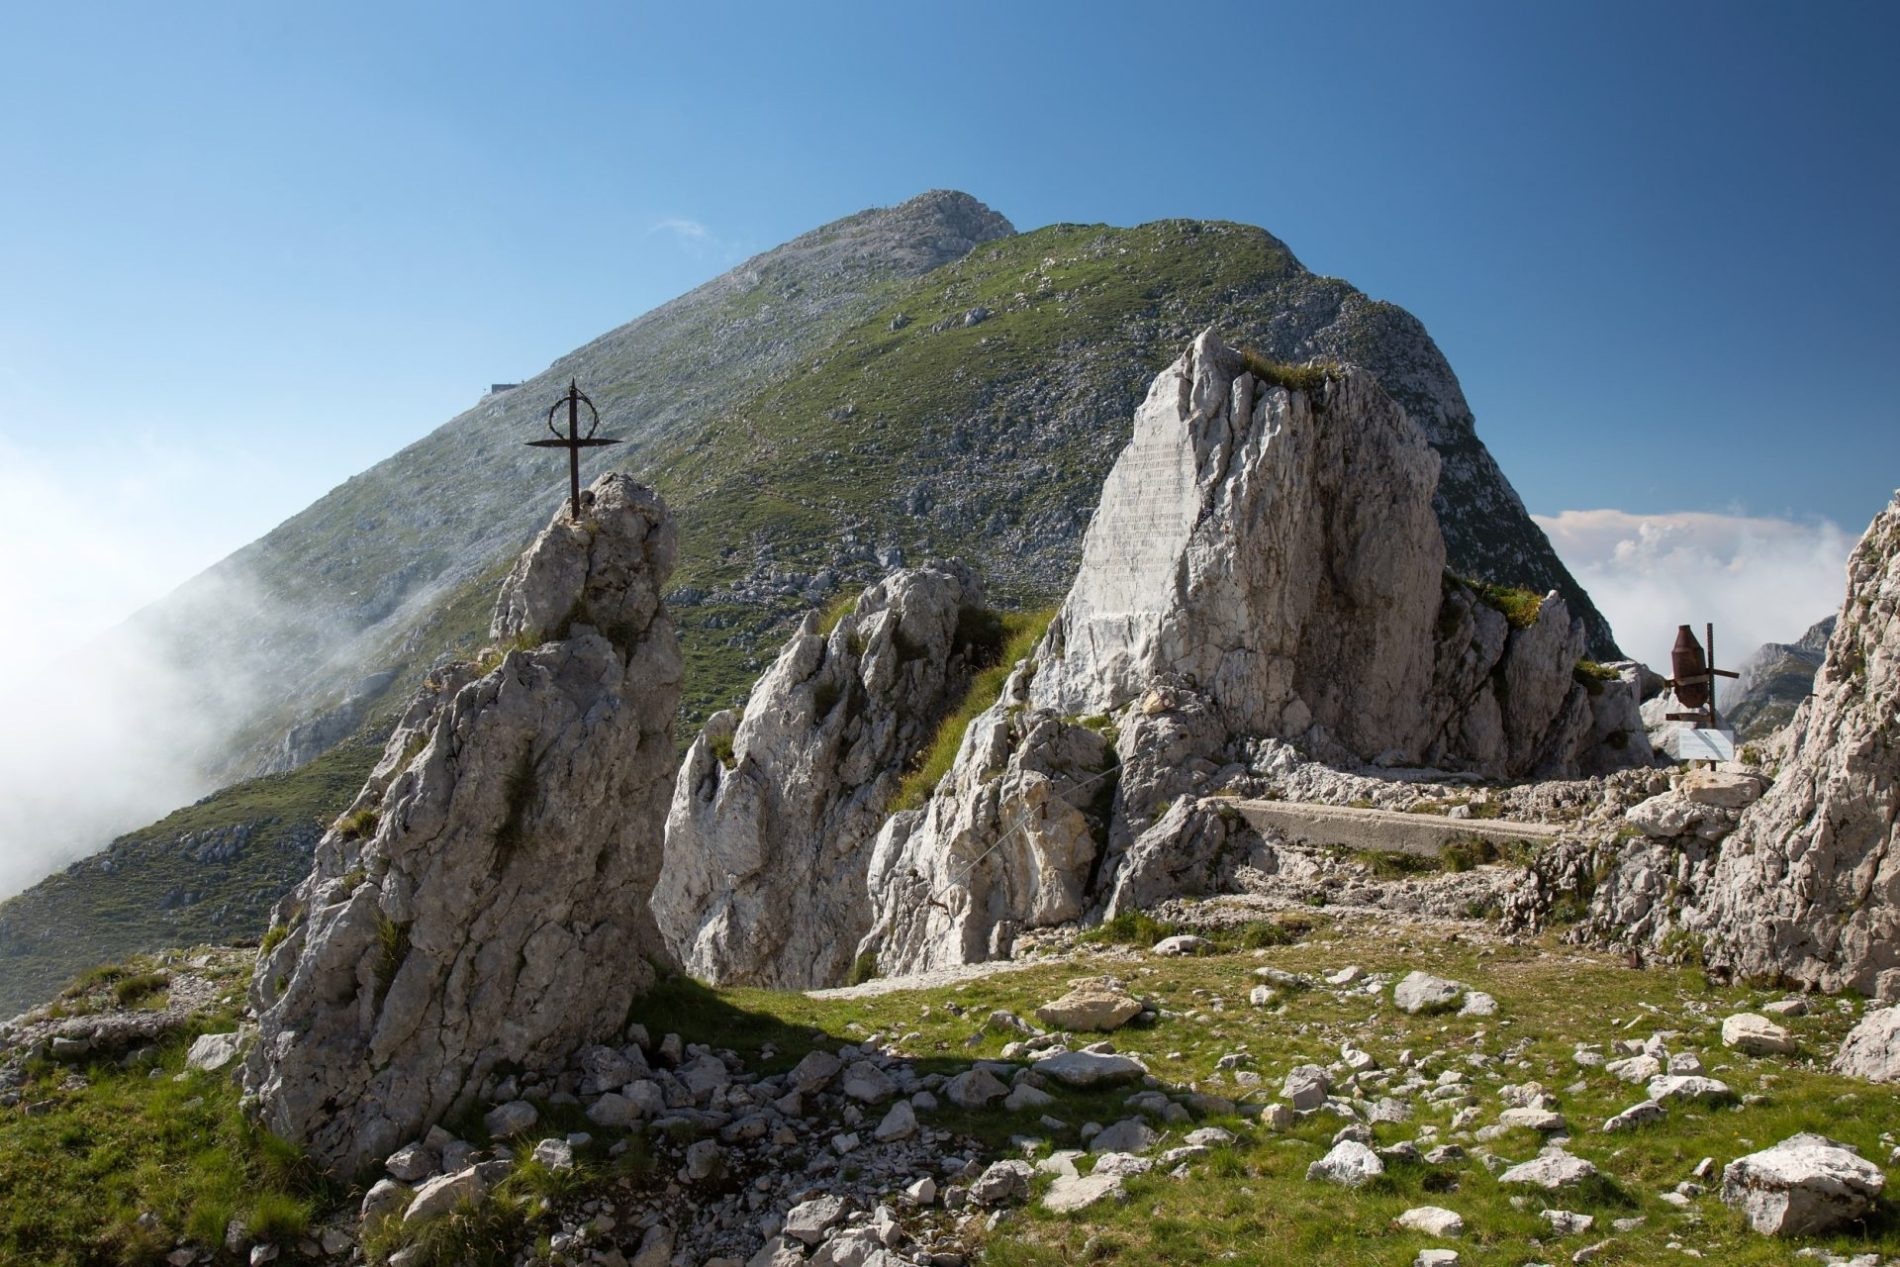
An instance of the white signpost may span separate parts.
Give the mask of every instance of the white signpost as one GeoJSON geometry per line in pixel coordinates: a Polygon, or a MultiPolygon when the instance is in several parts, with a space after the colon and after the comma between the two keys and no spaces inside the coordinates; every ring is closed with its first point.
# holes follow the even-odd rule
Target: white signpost
{"type": "Polygon", "coordinates": [[[1663,739],[1664,750],[1673,758],[1683,761],[1695,760],[1721,762],[1733,761],[1735,757],[1735,733],[1728,730],[1681,726],[1672,729],[1663,739]]]}

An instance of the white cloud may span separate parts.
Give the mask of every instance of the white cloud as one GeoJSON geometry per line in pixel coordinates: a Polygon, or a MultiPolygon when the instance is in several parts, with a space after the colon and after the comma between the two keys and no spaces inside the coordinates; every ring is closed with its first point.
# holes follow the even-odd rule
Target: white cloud
{"type": "Polygon", "coordinates": [[[1608,618],[1625,653],[1665,671],[1678,624],[1692,624],[1699,638],[1705,622],[1716,625],[1718,659],[1729,668],[1764,642],[1791,642],[1819,619],[1838,610],[1845,594],[1845,562],[1856,538],[1825,518],[1803,522],[1780,518],[1695,512],[1637,515],[1609,508],[1533,516],[1560,556],[1608,618]]]}
{"type": "Polygon", "coordinates": [[[671,233],[684,239],[701,242],[710,242],[714,237],[708,226],[691,219],[682,217],[670,217],[658,221],[648,230],[649,234],[664,232],[671,233]]]}

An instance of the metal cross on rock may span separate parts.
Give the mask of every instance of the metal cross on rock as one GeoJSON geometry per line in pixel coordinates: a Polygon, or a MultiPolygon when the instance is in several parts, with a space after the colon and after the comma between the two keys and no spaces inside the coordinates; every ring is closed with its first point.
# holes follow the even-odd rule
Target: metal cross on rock
{"type": "Polygon", "coordinates": [[[581,516],[580,487],[580,449],[622,443],[616,439],[595,436],[600,422],[598,412],[590,398],[579,390],[575,380],[571,379],[568,391],[550,407],[547,414],[547,427],[555,438],[526,442],[531,447],[565,448],[569,451],[570,467],[570,517],[577,522],[581,516]],[[584,404],[593,419],[585,436],[580,433],[578,422],[579,407],[584,404]],[[555,427],[554,416],[564,404],[567,409],[567,432],[565,436],[555,427]]]}

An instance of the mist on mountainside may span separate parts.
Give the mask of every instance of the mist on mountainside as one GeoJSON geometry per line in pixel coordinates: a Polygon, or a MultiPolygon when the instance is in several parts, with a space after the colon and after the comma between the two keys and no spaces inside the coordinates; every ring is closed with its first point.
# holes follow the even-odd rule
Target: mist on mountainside
{"type": "Polygon", "coordinates": [[[187,598],[161,621],[143,613],[90,642],[37,644],[0,684],[0,897],[10,896],[55,871],[102,848],[115,836],[139,827],[215,789],[218,781],[209,771],[220,745],[263,696],[264,684],[240,670],[211,675],[180,661],[174,649],[178,622],[230,623],[253,618],[262,603],[253,587],[207,573],[178,592],[187,598]]]}

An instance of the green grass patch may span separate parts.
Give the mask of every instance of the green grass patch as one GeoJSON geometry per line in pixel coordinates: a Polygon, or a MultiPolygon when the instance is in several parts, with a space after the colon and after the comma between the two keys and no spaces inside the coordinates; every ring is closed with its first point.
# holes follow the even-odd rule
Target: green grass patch
{"type": "Polygon", "coordinates": [[[157,1077],[102,1061],[84,1069],[85,1085],[69,1084],[65,1067],[49,1066],[30,1073],[21,1096],[36,1112],[0,1112],[0,1261],[67,1267],[159,1263],[180,1238],[218,1246],[231,1218],[241,1218],[260,1233],[292,1241],[303,1233],[313,1208],[343,1195],[319,1181],[308,1166],[285,1162],[298,1151],[252,1126],[239,1111],[237,1085],[226,1076],[194,1075],[175,1082],[190,1042],[197,1034],[229,1028],[234,1017],[208,1016],[160,1043],[157,1077]],[[156,1233],[139,1226],[142,1213],[157,1219],[156,1233]]]}
{"type": "Polygon", "coordinates": [[[1516,630],[1526,630],[1535,624],[1541,611],[1543,595],[1528,589],[1465,578],[1466,582],[1484,603],[1504,615],[1510,628],[1516,630]]]}
{"type": "Polygon", "coordinates": [[[380,820],[380,809],[376,806],[366,806],[338,819],[333,828],[343,840],[357,840],[366,839],[373,835],[380,820]]]}
{"type": "Polygon", "coordinates": [[[134,1007],[167,990],[170,984],[170,975],[164,972],[144,972],[118,979],[112,986],[113,996],[120,1007],[134,1007]]]}
{"type": "Polygon", "coordinates": [[[852,613],[861,595],[860,591],[848,590],[837,595],[821,610],[818,631],[820,635],[828,638],[846,616],[852,613]]]}
{"type": "MultiPolygon", "coordinates": [[[[991,640],[988,663],[979,669],[959,705],[944,718],[905,776],[893,800],[893,809],[921,808],[952,765],[969,723],[995,703],[1016,663],[1030,655],[1056,613],[1054,607],[1037,611],[996,614],[993,627],[985,623],[981,628],[991,640]]],[[[959,630],[964,629],[964,620],[960,617],[959,630]]],[[[980,628],[973,620],[971,630],[980,628]]]]}
{"type": "Polygon", "coordinates": [[[1398,879],[1436,873],[1444,869],[1440,857],[1397,850],[1358,850],[1348,855],[1352,861],[1367,868],[1377,877],[1398,879]]]}
{"type": "Polygon", "coordinates": [[[1270,359],[1249,348],[1242,348],[1241,355],[1247,370],[1263,383],[1317,396],[1322,392],[1328,379],[1339,376],[1343,371],[1338,365],[1330,363],[1291,364],[1270,359]]]}

